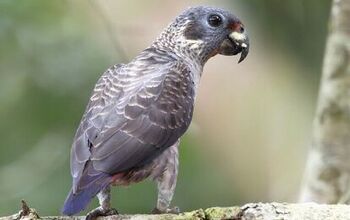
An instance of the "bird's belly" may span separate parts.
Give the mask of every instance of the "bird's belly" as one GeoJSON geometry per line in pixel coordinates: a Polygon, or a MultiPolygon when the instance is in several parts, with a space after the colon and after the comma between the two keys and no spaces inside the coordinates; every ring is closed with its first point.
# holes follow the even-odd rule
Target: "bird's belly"
{"type": "Polygon", "coordinates": [[[125,172],[120,173],[113,175],[112,180],[112,185],[117,186],[126,186],[131,184],[140,182],[148,178],[155,179],[161,175],[169,165],[172,166],[178,166],[178,160],[177,162],[178,154],[178,146],[179,142],[177,141],[174,145],[168,148],[150,162],[142,167],[125,172]]]}

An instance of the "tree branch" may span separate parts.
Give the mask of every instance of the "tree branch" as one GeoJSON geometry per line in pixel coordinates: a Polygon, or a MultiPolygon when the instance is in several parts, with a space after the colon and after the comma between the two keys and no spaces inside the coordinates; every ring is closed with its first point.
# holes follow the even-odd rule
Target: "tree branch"
{"type": "MultiPolygon", "coordinates": [[[[293,220],[350,220],[350,205],[323,205],[312,203],[297,204],[275,203],[251,203],[240,207],[225,207],[227,208],[217,207],[209,208],[205,210],[201,209],[190,212],[182,213],[178,215],[173,214],[151,215],[142,214],[132,215],[118,215],[98,218],[101,220],[220,220],[270,220],[274,219],[293,220]]],[[[18,219],[33,220],[37,219],[50,220],[84,220],[85,216],[76,216],[72,217],[66,216],[53,216],[39,217],[39,216],[34,209],[30,209],[30,212],[25,216],[22,214],[23,210],[14,215],[6,217],[0,217],[0,220],[13,220],[18,219]]]]}

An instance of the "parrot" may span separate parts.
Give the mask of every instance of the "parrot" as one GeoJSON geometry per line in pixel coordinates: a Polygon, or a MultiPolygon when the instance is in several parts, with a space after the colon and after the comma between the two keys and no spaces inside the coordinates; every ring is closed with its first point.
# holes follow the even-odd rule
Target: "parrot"
{"type": "Polygon", "coordinates": [[[240,19],[230,12],[220,8],[205,6],[195,6],[187,9],[175,18],[146,49],[142,51],[128,63],[115,65],[106,70],[97,82],[95,86],[75,135],[71,149],[70,163],[71,167],[72,185],[61,211],[65,215],[74,215],[84,210],[93,198],[97,196],[100,206],[88,213],[86,219],[93,219],[97,217],[118,214],[117,210],[111,207],[111,186],[124,186],[150,179],[157,185],[158,193],[156,205],[152,212],[156,214],[167,213],[179,213],[179,208],[170,206],[177,180],[179,161],[179,146],[181,137],[186,131],[191,123],[196,95],[204,65],[212,57],[218,54],[229,56],[240,54],[239,63],[245,59],[249,51],[249,39],[244,26],[240,19]]]}

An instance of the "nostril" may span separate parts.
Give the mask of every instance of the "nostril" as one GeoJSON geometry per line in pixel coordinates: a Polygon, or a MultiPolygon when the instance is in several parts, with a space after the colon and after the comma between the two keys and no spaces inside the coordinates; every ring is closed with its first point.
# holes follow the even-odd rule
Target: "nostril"
{"type": "Polygon", "coordinates": [[[243,25],[242,27],[241,25],[239,29],[240,33],[243,33],[245,29],[244,29],[243,25]]]}

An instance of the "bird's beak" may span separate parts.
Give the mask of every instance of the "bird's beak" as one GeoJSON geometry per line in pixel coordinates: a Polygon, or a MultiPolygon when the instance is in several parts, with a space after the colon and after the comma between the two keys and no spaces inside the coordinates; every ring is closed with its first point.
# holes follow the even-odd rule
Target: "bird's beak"
{"type": "Polygon", "coordinates": [[[239,59],[238,63],[242,62],[247,56],[249,52],[249,39],[246,33],[240,33],[236,31],[233,31],[228,35],[227,39],[224,40],[220,47],[220,51],[219,53],[223,55],[229,55],[227,56],[233,55],[237,55],[235,54],[241,53],[240,59],[239,59]]]}
{"type": "Polygon", "coordinates": [[[235,32],[234,30],[229,36],[229,38],[233,43],[236,48],[235,47],[236,54],[239,53],[241,53],[240,59],[239,59],[238,63],[242,62],[247,56],[249,52],[249,40],[248,36],[244,33],[235,32]]]}

